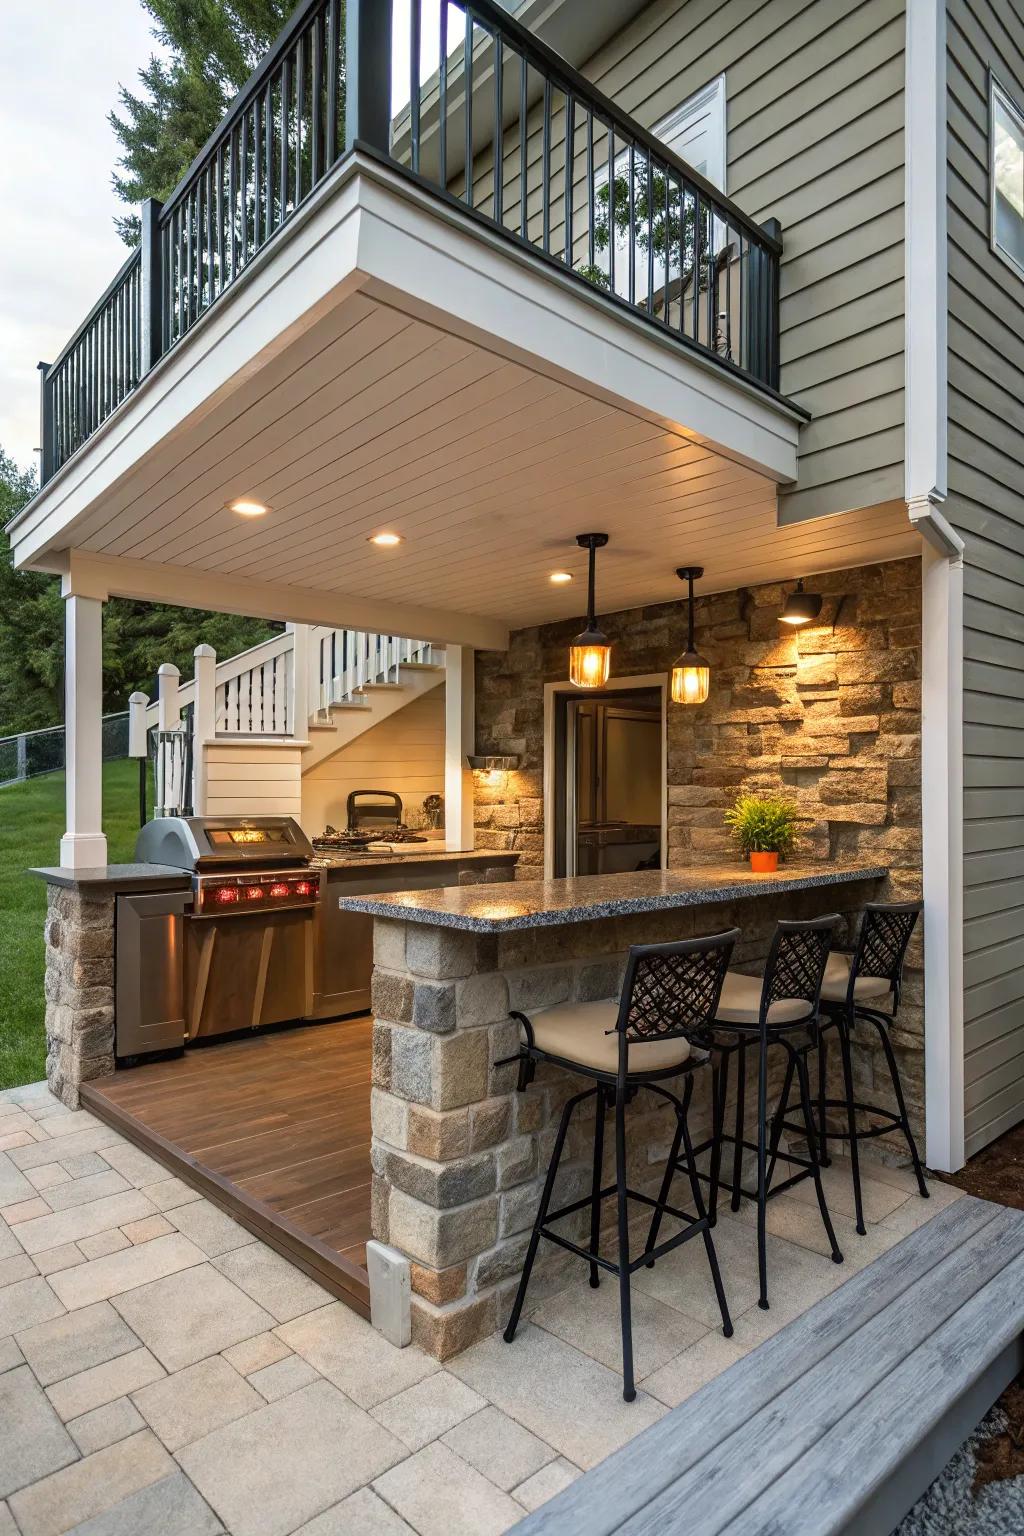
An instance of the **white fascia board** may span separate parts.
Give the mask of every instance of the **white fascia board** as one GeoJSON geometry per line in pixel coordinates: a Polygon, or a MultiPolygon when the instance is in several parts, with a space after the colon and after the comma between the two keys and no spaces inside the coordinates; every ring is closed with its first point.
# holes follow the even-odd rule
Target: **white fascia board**
{"type": "Polygon", "coordinates": [[[362,155],[352,155],[336,169],[289,224],[287,232],[264,247],[226,293],[157,364],[128,399],[9,525],[16,566],[45,562],[49,551],[74,547],[76,523],[150,453],[201,419],[250,375],[358,289],[587,393],[671,429],[674,425],[778,482],[795,479],[799,413],[679,346],[639,319],[613,312],[600,296],[419,190],[409,181],[362,155]]]}
{"type": "Polygon", "coordinates": [[[688,349],[641,318],[611,308],[600,293],[432,198],[382,165],[368,164],[361,180],[358,262],[367,295],[484,345],[506,357],[671,430],[680,427],[723,454],[781,483],[796,480],[800,412],[688,349]],[[409,291],[409,272],[416,273],[415,294],[409,291]]]}
{"type": "Polygon", "coordinates": [[[272,620],[395,634],[440,645],[465,645],[479,649],[506,650],[509,628],[498,620],[376,598],[371,599],[316,589],[236,578],[218,572],[138,560],[95,556],[79,549],[67,552],[63,582],[65,593],[105,600],[113,596],[261,617],[272,620]]]}
{"type": "Polygon", "coordinates": [[[944,499],[947,488],[947,316],[946,28],[944,0],[908,0],[906,29],[905,154],[905,352],[906,413],[905,442],[905,494],[907,503],[924,498],[944,499]]]}

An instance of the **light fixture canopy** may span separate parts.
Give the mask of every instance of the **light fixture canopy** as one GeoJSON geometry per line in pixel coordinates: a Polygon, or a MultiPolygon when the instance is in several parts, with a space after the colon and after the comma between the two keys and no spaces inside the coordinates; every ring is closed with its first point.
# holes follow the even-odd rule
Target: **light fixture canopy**
{"type": "Polygon", "coordinates": [[[265,515],[271,510],[268,506],[252,498],[239,498],[227,504],[227,509],[236,514],[241,516],[253,518],[265,515]]]}
{"type": "Polygon", "coordinates": [[[607,682],[610,672],[611,645],[606,635],[598,629],[595,617],[595,586],[596,550],[607,545],[609,536],[603,532],[577,535],[577,544],[589,551],[588,578],[588,602],[586,628],[571,643],[569,655],[569,681],[578,687],[589,689],[600,688],[607,682]]]}
{"type": "Polygon", "coordinates": [[[671,676],[671,696],[674,703],[692,705],[704,703],[709,695],[710,675],[709,663],[695,650],[694,621],[694,581],[704,575],[703,567],[693,566],[678,568],[676,572],[678,579],[688,582],[688,634],[686,650],[678,656],[673,664],[671,676]]]}
{"type": "Polygon", "coordinates": [[[781,622],[794,626],[801,626],[818,618],[821,612],[823,600],[820,594],[805,591],[802,577],[798,582],[795,590],[787,596],[782,612],[779,616],[781,622]]]}
{"type": "Polygon", "coordinates": [[[494,754],[468,755],[467,760],[471,769],[482,777],[483,782],[490,787],[503,787],[508,773],[517,770],[521,758],[515,754],[498,755],[494,754]]]}
{"type": "Polygon", "coordinates": [[[370,536],[367,541],[378,547],[387,548],[397,547],[404,541],[402,536],[396,533],[389,531],[382,531],[370,536]]]}

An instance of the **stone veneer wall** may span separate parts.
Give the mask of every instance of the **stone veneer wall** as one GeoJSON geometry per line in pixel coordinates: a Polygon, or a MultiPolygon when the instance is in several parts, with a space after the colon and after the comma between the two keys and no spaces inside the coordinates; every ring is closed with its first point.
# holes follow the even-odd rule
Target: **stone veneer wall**
{"type": "MultiPolygon", "coordinates": [[[[721,816],[740,790],[784,793],[798,804],[802,817],[800,854],[815,859],[859,858],[885,863],[893,872],[877,899],[918,899],[921,894],[920,718],[921,614],[920,561],[911,559],[809,576],[805,586],[825,596],[818,622],[790,632],[777,618],[792,584],[772,583],[697,599],[695,643],[711,664],[711,690],[707,704],[690,708],[668,704],[668,867],[677,870],[736,857],[721,816]]],[[[565,680],[568,643],[580,625],[577,621],[516,632],[506,653],[478,652],[476,672],[477,752],[519,754],[520,767],[502,788],[476,787],[476,846],[515,849],[520,855],[517,878],[539,878],[543,871],[543,684],[565,680]]],[[[665,674],[685,642],[685,604],[672,603],[601,616],[600,623],[611,639],[613,676],[665,674]]],[[[923,1128],[923,955],[919,933],[909,954],[903,1008],[893,1034],[912,1117],[923,1128]]],[[[858,1093],[892,1104],[881,1051],[864,1037],[857,1052],[858,1093]]]]}
{"type": "MultiPolygon", "coordinates": [[[[518,1280],[564,1103],[576,1089],[590,1085],[560,1069],[542,1067],[526,1093],[515,1092],[516,1068],[497,1064],[516,1051],[520,1027],[508,1017],[510,1007],[527,1012],[571,999],[584,1001],[617,995],[629,945],[743,927],[734,962],[746,966],[762,957],[778,915],[811,916],[841,908],[845,930],[875,891],[873,883],[855,884],[720,906],[632,916],[486,937],[411,923],[378,920],[375,925],[373,1088],[372,1098],[373,1234],[403,1251],[412,1260],[412,1340],[440,1359],[448,1358],[505,1323],[518,1280]]],[[[628,1177],[631,1187],[655,1194],[674,1129],[674,1113],[661,1099],[643,1090],[629,1107],[627,1122],[628,1177]]],[[[554,1196],[561,1205],[587,1195],[591,1180],[593,1103],[576,1112],[554,1196]]],[[[531,1283],[530,1306],[561,1286],[581,1262],[544,1242],[531,1283]]],[[[709,1071],[700,1070],[689,1122],[697,1142],[710,1130],[709,1071]]],[[[590,1218],[584,1210],[561,1226],[567,1236],[586,1242],[590,1218]]],[[[641,1247],[651,1213],[640,1205],[634,1209],[633,1248],[641,1247]]],[[[614,1137],[605,1143],[604,1184],[614,1179],[614,1137]]],[[[674,1194],[688,1210],[693,1205],[683,1179],[674,1194]]],[[[603,1205],[605,1227],[615,1226],[614,1200],[603,1205]]],[[[615,1236],[609,1231],[603,1251],[613,1253],[615,1236]]]]}
{"type": "Polygon", "coordinates": [[[109,892],[90,896],[79,890],[49,884],[45,939],[45,1021],[47,1064],[47,1080],[53,1093],[72,1109],[79,1105],[79,1083],[114,1072],[114,896],[109,892]]]}

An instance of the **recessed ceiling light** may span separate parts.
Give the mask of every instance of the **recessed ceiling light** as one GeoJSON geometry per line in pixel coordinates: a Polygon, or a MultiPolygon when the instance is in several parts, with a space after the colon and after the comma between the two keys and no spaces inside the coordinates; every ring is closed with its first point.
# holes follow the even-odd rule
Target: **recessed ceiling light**
{"type": "Polygon", "coordinates": [[[267,514],[270,510],[268,506],[260,502],[250,499],[238,499],[228,504],[228,510],[245,517],[258,517],[267,514]]]}
{"type": "Polygon", "coordinates": [[[552,584],[559,585],[567,584],[572,582],[573,578],[572,574],[565,571],[555,571],[549,574],[549,580],[552,584]]]}
{"type": "Polygon", "coordinates": [[[403,542],[402,536],[392,532],[381,532],[371,536],[368,541],[379,547],[391,548],[396,546],[403,542]]]}

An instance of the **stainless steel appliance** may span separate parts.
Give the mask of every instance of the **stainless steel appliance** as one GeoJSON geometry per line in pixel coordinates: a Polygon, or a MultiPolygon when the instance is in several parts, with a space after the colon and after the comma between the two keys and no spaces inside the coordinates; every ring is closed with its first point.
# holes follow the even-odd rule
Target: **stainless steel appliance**
{"type": "Polygon", "coordinates": [[[400,795],[393,791],[373,789],[352,790],[347,797],[348,832],[357,833],[370,829],[385,833],[403,827],[403,803],[400,795]]]}
{"type": "Polygon", "coordinates": [[[118,899],[116,1011],[117,1053],[120,1058],[172,1048],[207,1038],[312,1015],[314,974],[314,927],[322,874],[308,866],[314,850],[294,819],[278,816],[161,818],[146,824],[138,834],[136,860],[190,872],[190,891],[129,894],[118,899]]]}

